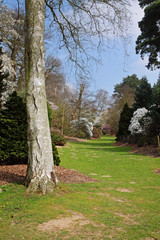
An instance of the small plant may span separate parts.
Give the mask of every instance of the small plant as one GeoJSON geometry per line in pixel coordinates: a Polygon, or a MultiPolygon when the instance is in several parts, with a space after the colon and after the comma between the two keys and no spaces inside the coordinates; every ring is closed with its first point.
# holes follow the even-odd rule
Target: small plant
{"type": "Polygon", "coordinates": [[[52,142],[56,145],[60,146],[64,146],[66,143],[66,142],[65,138],[60,135],[57,134],[52,132],[51,135],[52,142]]]}

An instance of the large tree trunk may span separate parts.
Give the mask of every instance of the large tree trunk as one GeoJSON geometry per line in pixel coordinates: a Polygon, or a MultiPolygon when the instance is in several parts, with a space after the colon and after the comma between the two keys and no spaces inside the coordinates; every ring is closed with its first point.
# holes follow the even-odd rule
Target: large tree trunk
{"type": "Polygon", "coordinates": [[[28,143],[29,149],[28,166],[26,180],[26,185],[28,188],[28,192],[32,192],[39,191],[44,193],[49,192],[53,192],[55,184],[57,183],[54,167],[52,151],[52,147],[50,133],[48,117],[47,108],[45,86],[45,61],[44,38],[44,29],[45,7],[45,0],[26,0],[26,41],[26,96],[27,110],[28,132],[28,143]]]}

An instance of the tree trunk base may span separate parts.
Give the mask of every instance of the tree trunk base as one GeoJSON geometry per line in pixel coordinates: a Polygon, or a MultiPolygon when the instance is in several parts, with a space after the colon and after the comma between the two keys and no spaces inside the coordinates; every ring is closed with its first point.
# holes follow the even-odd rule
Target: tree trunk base
{"type": "Polygon", "coordinates": [[[26,178],[25,185],[27,187],[27,191],[25,192],[30,193],[42,193],[44,194],[49,193],[53,193],[55,188],[57,185],[58,181],[55,175],[54,178],[55,179],[51,179],[44,177],[40,179],[35,177],[35,178],[30,181],[26,181],[28,180],[26,178]]]}

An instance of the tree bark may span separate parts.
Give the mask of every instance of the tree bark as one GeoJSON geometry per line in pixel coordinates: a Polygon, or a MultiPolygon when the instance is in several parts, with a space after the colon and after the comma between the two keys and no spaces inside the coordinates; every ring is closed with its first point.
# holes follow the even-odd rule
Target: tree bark
{"type": "Polygon", "coordinates": [[[45,0],[25,0],[26,16],[26,35],[25,39],[26,45],[26,55],[25,53],[26,60],[25,64],[26,68],[26,96],[27,110],[28,132],[28,144],[29,148],[28,165],[25,185],[28,187],[27,192],[36,192],[38,191],[44,193],[53,192],[54,187],[57,183],[57,179],[55,173],[53,160],[52,147],[49,124],[48,118],[46,97],[45,84],[45,60],[44,37],[44,29],[45,7],[45,0]]]}

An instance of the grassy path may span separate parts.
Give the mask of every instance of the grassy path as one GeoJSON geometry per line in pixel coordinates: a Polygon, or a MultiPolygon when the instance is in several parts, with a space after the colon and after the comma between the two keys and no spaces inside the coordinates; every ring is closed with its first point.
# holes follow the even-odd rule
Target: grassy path
{"type": "Polygon", "coordinates": [[[113,145],[114,138],[110,137],[105,137],[103,139],[77,143],[68,143],[67,147],[59,149],[59,153],[62,161],[61,165],[67,168],[74,169],[98,180],[98,183],[68,184],[64,184],[60,183],[58,188],[55,191],[54,195],[40,196],[26,196],[24,187],[20,185],[13,185],[1,187],[3,191],[0,194],[0,239],[6,240],[13,239],[34,239],[72,239],[76,240],[81,239],[104,239],[127,240],[153,240],[160,239],[160,176],[153,171],[160,167],[160,159],[130,153],[128,147],[118,147],[113,145]]]}

